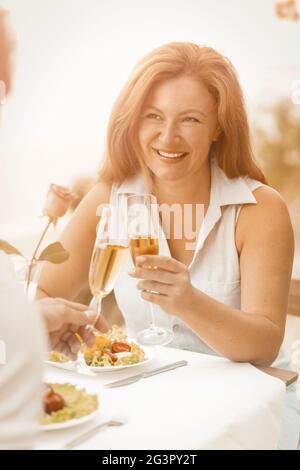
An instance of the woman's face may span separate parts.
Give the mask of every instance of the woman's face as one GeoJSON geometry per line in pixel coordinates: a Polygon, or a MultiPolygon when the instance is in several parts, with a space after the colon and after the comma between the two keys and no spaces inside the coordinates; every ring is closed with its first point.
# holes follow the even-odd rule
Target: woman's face
{"type": "Polygon", "coordinates": [[[208,156],[212,141],[217,137],[217,120],[214,99],[203,84],[199,81],[189,76],[182,76],[157,83],[150,91],[145,101],[139,121],[138,134],[139,143],[143,153],[143,157],[148,168],[152,171],[156,178],[170,181],[194,176],[200,171],[203,164],[208,162],[208,156]]]}

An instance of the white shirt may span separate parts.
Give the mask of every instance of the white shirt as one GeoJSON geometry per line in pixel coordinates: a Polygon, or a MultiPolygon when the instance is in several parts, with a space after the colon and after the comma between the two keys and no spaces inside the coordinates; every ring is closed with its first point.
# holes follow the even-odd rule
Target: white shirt
{"type": "MultiPolygon", "coordinates": [[[[234,308],[240,309],[241,303],[241,278],[239,258],[235,241],[235,227],[240,210],[243,204],[256,204],[257,202],[253,194],[254,190],[264,185],[260,182],[246,177],[240,177],[229,179],[213,158],[211,164],[211,190],[209,206],[198,235],[193,259],[189,267],[191,281],[194,286],[211,297],[234,308]]],[[[130,277],[127,272],[133,268],[131,259],[128,253],[123,270],[115,285],[115,295],[118,305],[124,316],[129,336],[134,336],[140,331],[149,325],[148,305],[140,296],[140,292],[136,289],[137,280],[130,277]]],[[[173,330],[174,334],[174,340],[170,345],[175,347],[203,353],[218,354],[199,338],[199,336],[190,329],[188,325],[177,317],[166,313],[159,306],[155,305],[155,316],[157,324],[173,330]]],[[[110,204],[116,204],[116,200],[126,194],[142,194],[148,192],[143,176],[140,174],[132,179],[126,181],[119,186],[114,185],[112,188],[110,204]]],[[[159,253],[163,256],[171,256],[167,241],[163,235],[159,241],[159,253]]],[[[281,353],[276,361],[276,365],[282,367],[287,364],[281,353]]]]}
{"type": "Polygon", "coordinates": [[[27,449],[33,447],[35,435],[37,431],[37,417],[41,410],[41,399],[44,347],[44,332],[34,307],[28,303],[25,295],[18,288],[15,283],[9,258],[0,250],[0,379],[0,449],[27,449]]]}

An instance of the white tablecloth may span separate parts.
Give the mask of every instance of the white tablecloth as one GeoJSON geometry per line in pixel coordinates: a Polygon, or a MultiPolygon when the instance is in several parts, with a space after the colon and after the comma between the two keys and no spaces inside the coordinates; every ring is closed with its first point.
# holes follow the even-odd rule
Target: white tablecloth
{"type": "Polygon", "coordinates": [[[261,372],[249,364],[235,363],[223,358],[158,346],[153,360],[148,364],[131,369],[101,373],[91,376],[47,366],[45,380],[49,382],[71,382],[99,394],[100,404],[99,416],[96,420],[73,428],[57,431],[43,432],[39,441],[38,448],[60,448],[72,438],[95,426],[97,420],[105,422],[111,418],[124,420],[125,424],[119,427],[105,427],[96,435],[77,448],[84,449],[174,449],[276,449],[285,391],[285,383],[261,372]],[[104,389],[102,384],[176,361],[186,359],[189,364],[184,367],[148,378],[128,386],[112,389],[104,389]]]}

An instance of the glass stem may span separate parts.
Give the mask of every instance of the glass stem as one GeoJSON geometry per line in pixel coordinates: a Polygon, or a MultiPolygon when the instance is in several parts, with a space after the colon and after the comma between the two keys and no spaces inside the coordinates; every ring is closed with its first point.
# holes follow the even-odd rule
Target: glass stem
{"type": "Polygon", "coordinates": [[[155,327],[155,316],[154,307],[153,303],[149,302],[150,318],[150,328],[154,329],[155,327]]]}
{"type": "Polygon", "coordinates": [[[99,298],[97,295],[96,300],[97,304],[96,313],[97,311],[95,319],[93,323],[93,328],[97,328],[97,326],[96,326],[101,314],[102,308],[102,297],[99,296],[99,298]]]}
{"type": "Polygon", "coordinates": [[[95,328],[97,331],[97,323],[100,317],[102,309],[102,297],[94,296],[91,301],[89,305],[90,308],[94,310],[96,310],[96,314],[95,318],[91,324],[85,326],[86,330],[90,332],[90,334],[92,334],[95,328]]]}

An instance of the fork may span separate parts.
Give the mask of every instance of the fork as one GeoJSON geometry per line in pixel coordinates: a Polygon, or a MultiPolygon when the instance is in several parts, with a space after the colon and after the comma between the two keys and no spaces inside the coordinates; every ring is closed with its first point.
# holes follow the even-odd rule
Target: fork
{"type": "Polygon", "coordinates": [[[72,439],[61,447],[61,450],[70,450],[86,441],[105,428],[111,426],[121,426],[125,423],[124,422],[116,419],[112,419],[108,421],[97,425],[91,429],[76,437],[72,439]]]}

